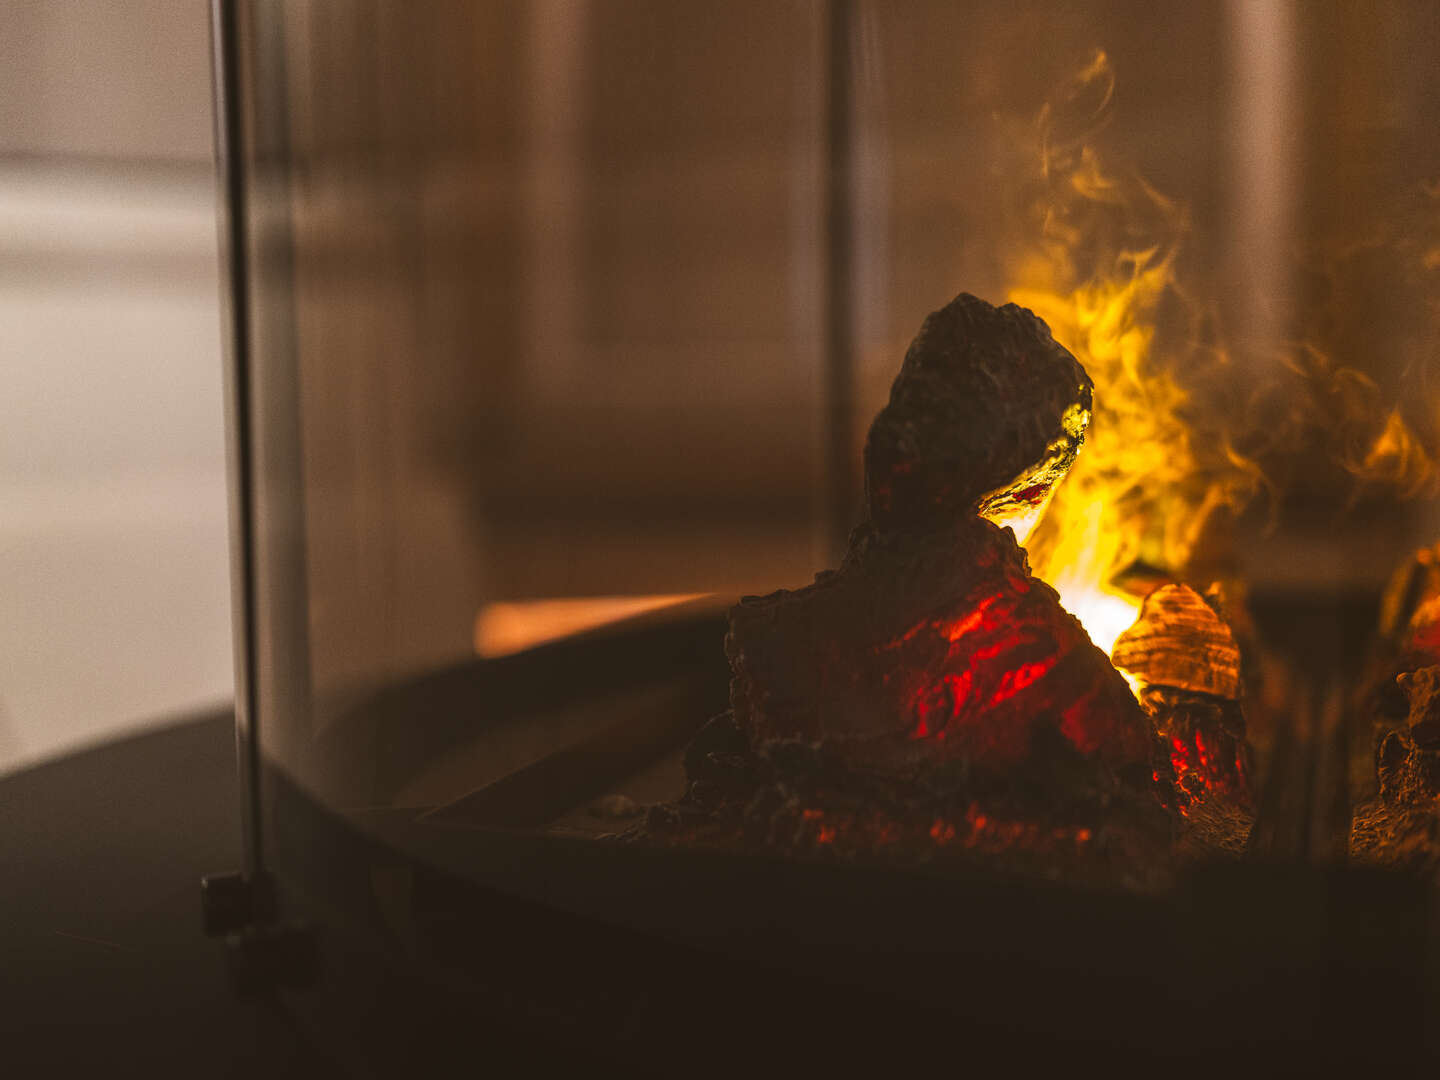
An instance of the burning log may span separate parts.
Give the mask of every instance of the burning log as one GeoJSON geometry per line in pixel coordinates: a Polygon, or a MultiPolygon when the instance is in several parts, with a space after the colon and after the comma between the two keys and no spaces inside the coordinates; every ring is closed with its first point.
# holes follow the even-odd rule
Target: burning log
{"type": "Polygon", "coordinates": [[[1125,684],[1048,587],[1032,577],[1014,536],[978,516],[982,509],[1003,517],[1033,510],[1065,473],[1079,449],[1090,408],[1090,381],[1074,357],[1053,340],[1043,322],[1013,304],[998,309],[964,293],[926,319],[869,434],[864,457],[869,520],[858,527],[839,571],[823,573],[806,589],[744,599],[732,612],[727,648],[733,671],[731,702],[737,724],[754,739],[818,738],[853,747],[856,758],[908,768],[921,761],[960,756],[980,764],[1012,769],[1025,760],[1038,726],[1053,725],[1076,750],[1115,766],[1146,758],[1143,728],[1125,684]]]}
{"type": "Polygon", "coordinates": [[[824,739],[838,752],[856,761],[904,772],[942,758],[963,758],[975,766],[999,770],[1024,769],[1042,728],[1054,729],[1077,752],[1113,768],[1148,762],[1148,736],[1126,684],[1047,585],[1030,576],[1023,552],[1005,530],[974,517],[937,532],[885,534],[866,526],[858,531],[840,571],[821,575],[809,588],[744,599],[732,612],[727,647],[733,674],[731,702],[737,724],[754,739],[824,739]]]}
{"type": "Polygon", "coordinates": [[[711,731],[721,749],[693,756],[692,794],[699,803],[747,798],[746,821],[773,842],[777,832],[821,846],[864,848],[918,837],[929,846],[952,844],[1083,845],[1099,830],[1169,830],[1153,787],[1169,764],[1155,761],[1155,739],[1122,677],[1045,583],[1034,578],[1008,524],[1034,514],[1074,460],[1090,413],[1090,380],[1039,319],[1012,304],[999,309],[963,294],[926,320],[867,439],[865,463],[868,518],[855,531],[842,565],[803,589],[745,598],[731,611],[726,647],[732,670],[732,721],[711,731]],[[736,737],[752,749],[737,754],[736,737]]]}
{"type": "Polygon", "coordinates": [[[1140,701],[1167,748],[1175,777],[1177,806],[1186,813],[1195,801],[1214,794],[1249,808],[1251,798],[1248,780],[1251,765],[1241,698],[1240,649],[1230,628],[1199,593],[1185,585],[1169,584],[1147,595],[1136,623],[1116,640],[1111,661],[1141,684],[1140,701]]]}

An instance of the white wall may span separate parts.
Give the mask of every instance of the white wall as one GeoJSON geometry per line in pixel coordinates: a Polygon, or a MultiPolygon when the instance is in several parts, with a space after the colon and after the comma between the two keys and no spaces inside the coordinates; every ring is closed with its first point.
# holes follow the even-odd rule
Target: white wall
{"type": "Polygon", "coordinates": [[[231,684],[223,428],[213,182],[211,173],[208,5],[202,0],[0,0],[0,772],[229,699],[231,684]]]}

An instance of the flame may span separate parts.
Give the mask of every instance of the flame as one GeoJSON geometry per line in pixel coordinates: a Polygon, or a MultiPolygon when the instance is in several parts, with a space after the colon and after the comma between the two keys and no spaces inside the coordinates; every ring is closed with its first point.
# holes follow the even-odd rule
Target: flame
{"type": "Polygon", "coordinates": [[[1115,584],[1122,571],[1142,560],[1174,574],[1182,571],[1211,512],[1252,478],[1235,458],[1218,470],[1198,459],[1186,410],[1189,398],[1155,344],[1161,302],[1176,295],[1176,259],[1188,224],[1185,210],[1137,178],[1123,179],[1107,173],[1088,138],[1105,125],[1115,83],[1107,56],[1100,51],[1038,116],[1041,189],[1028,217],[1040,227],[1012,269],[1008,298],[1044,318],[1055,338],[1079,359],[1095,383],[1094,411],[1084,447],[1069,476],[1059,486],[1027,544],[1034,572],[1057,589],[1064,604],[1106,654],[1139,613],[1140,600],[1115,584]],[[1079,115],[1079,136],[1058,130],[1057,117],[1079,115]]]}
{"type": "Polygon", "coordinates": [[[1139,558],[1159,490],[1186,475],[1190,459],[1188,427],[1176,416],[1185,399],[1176,385],[1151,365],[1154,306],[1171,280],[1171,256],[1152,251],[1123,254],[1109,273],[1066,287],[1068,252],[1061,248],[1049,266],[1032,262],[1022,269],[1021,283],[1011,288],[1010,299],[1031,309],[1049,324],[1056,339],[1078,357],[1095,382],[1095,410],[1084,447],[1069,477],[1061,484],[1031,538],[1029,550],[1037,575],[1057,589],[1066,608],[1079,618],[1094,642],[1108,653],[1119,634],[1135,621],[1140,600],[1113,586],[1116,573],[1139,558]]]}
{"type": "Polygon", "coordinates": [[[1434,466],[1428,454],[1397,408],[1387,414],[1378,433],[1353,471],[1363,479],[1373,479],[1399,492],[1402,497],[1413,498],[1429,492],[1433,485],[1434,466]]]}
{"type": "MultiPolygon", "coordinates": [[[[1008,272],[1008,298],[1044,318],[1055,338],[1081,361],[1094,382],[1094,410],[1084,446],[1073,468],[1035,520],[1016,529],[1036,575],[1051,584],[1097,645],[1106,653],[1138,614],[1141,600],[1119,584],[1134,568],[1183,581],[1215,511],[1238,511],[1263,489],[1278,500],[1285,458],[1307,453],[1323,455],[1349,475],[1356,492],[1410,499],[1440,494],[1436,437],[1440,432],[1440,406],[1413,423],[1424,413],[1425,389],[1402,410],[1368,375],[1333,362],[1313,339],[1283,346],[1277,363],[1247,364],[1247,379],[1237,379],[1228,351],[1215,343],[1212,313],[1190,299],[1205,295],[1204,282],[1180,279],[1182,247],[1189,229],[1188,211],[1137,176],[1106,169],[1096,145],[1114,106],[1115,77],[1106,53],[1097,49],[1022,128],[1013,128],[1039,167],[1015,222],[1024,222],[1008,272]],[[1257,382],[1254,371],[1274,372],[1257,382]]],[[[1371,241],[1408,254],[1424,272],[1440,269],[1440,246],[1428,235],[1371,241]]],[[[1423,194],[1440,198],[1440,183],[1423,194]]],[[[1312,332],[1324,320],[1308,319],[1312,332]]]]}
{"type": "Polygon", "coordinates": [[[1092,499],[1076,510],[1085,520],[1070,521],[1061,547],[1056,549],[1054,567],[1038,574],[1056,589],[1066,610],[1078,618],[1093,642],[1108,655],[1118,637],[1135,622],[1140,610],[1140,598],[1105,585],[1118,545],[1118,533],[1105,533],[1106,508],[1102,500],[1092,499]]]}

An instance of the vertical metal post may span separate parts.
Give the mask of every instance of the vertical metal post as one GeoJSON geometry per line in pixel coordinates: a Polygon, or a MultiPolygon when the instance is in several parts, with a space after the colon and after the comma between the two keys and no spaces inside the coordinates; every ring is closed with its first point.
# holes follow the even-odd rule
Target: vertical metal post
{"type": "Polygon", "coordinates": [[[824,273],[823,410],[824,524],[833,564],[838,562],[857,517],[858,472],[853,444],[855,428],[853,169],[852,91],[854,74],[853,51],[853,5],[851,0],[829,0],[825,46],[825,94],[824,273]]]}
{"type": "Polygon", "coordinates": [[[237,0],[212,0],[212,60],[223,342],[226,361],[226,407],[235,681],[235,714],[246,876],[254,881],[264,870],[259,785],[259,746],[256,719],[257,622],[256,618],[255,501],[251,366],[251,308],[247,229],[249,218],[242,100],[240,90],[240,30],[237,0]]]}
{"type": "Polygon", "coordinates": [[[1227,0],[1225,15],[1230,66],[1230,115],[1227,119],[1229,166],[1228,175],[1233,247],[1228,257],[1228,279],[1233,282],[1236,338],[1250,346],[1250,365],[1279,355],[1291,332],[1285,320],[1295,287],[1290,262],[1296,238],[1297,195],[1300,190],[1299,140],[1291,134],[1302,129],[1298,84],[1297,9],[1283,0],[1227,0]]]}

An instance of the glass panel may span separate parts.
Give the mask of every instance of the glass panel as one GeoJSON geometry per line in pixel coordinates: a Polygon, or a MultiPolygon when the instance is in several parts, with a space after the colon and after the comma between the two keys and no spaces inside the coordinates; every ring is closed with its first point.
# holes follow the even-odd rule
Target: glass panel
{"type": "MultiPolygon", "coordinates": [[[[294,338],[271,338],[271,387],[293,378],[294,412],[303,558],[291,568],[302,585],[308,709],[274,700],[281,730],[266,733],[304,780],[348,805],[458,797],[476,777],[434,787],[376,766],[388,736],[357,720],[378,691],[410,679],[621,622],[714,619],[728,597],[809,576],[816,564],[821,312],[819,18],[815,9],[755,2],[711,10],[648,2],[605,16],[585,3],[469,4],[271,5],[259,27],[274,84],[257,89],[260,137],[283,142],[283,172],[272,178],[288,228],[289,295],[271,292],[267,314],[294,338]]],[[[586,727],[574,717],[534,745],[536,754],[586,727]]],[[[512,768],[533,754],[516,748],[503,757],[512,768]]]]}
{"type": "Polygon", "coordinates": [[[765,820],[759,846],[789,854],[967,855],[1024,870],[1154,886],[1192,851],[1326,858],[1378,795],[1372,741],[1396,721],[1396,649],[1425,647],[1404,628],[1433,587],[1424,562],[1392,603],[1390,638],[1376,630],[1382,585],[1440,530],[1434,509],[1437,161],[1439,13],[1427,4],[1203,3],[915,3],[328,4],[296,0],[257,7],[250,29],[257,296],[261,729],[268,759],[315,798],[430,854],[488,874],[486,828],[750,849],[757,833],[688,782],[739,768],[765,820]],[[865,441],[921,322],[962,292],[1032,308],[1093,379],[1093,403],[1041,330],[999,315],[1071,398],[1026,404],[1015,363],[895,405],[890,432],[865,441]],[[832,523],[868,518],[840,575],[768,620],[763,604],[725,614],[741,595],[804,585],[846,550],[832,523]],[[913,800],[880,813],[864,786],[880,774],[892,796],[905,777],[952,785],[943,814],[913,800]],[[1091,783],[1123,787],[1138,816],[1192,838],[1189,850],[1119,823],[1091,783]],[[932,607],[918,566],[940,550],[934,518],[956,498],[954,552],[940,559],[932,607]],[[1016,541],[1098,650],[1026,572],[1016,541]],[[1324,777],[1344,814],[1295,776],[1324,777]],[[1023,455],[990,485],[988,455],[1023,455]],[[914,661],[911,642],[943,639],[938,657],[914,661]],[[736,726],[697,730],[732,703],[736,726]],[[861,454],[870,454],[868,504],[857,489],[861,454]],[[840,794],[814,778],[834,765],[840,794]]]}

